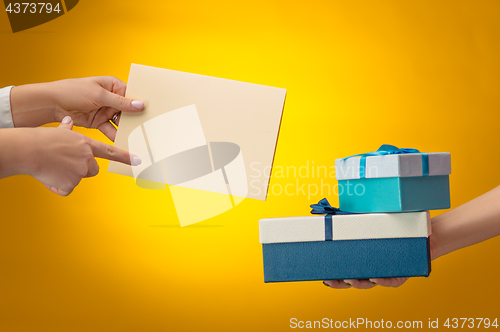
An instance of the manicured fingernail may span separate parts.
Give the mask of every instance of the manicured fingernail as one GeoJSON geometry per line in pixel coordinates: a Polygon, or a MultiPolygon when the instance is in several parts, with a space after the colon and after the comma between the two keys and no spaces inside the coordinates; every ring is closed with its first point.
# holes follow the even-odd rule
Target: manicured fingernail
{"type": "Polygon", "coordinates": [[[72,120],[73,119],[69,116],[65,116],[62,120],[62,124],[70,124],[72,120]]]}
{"type": "Polygon", "coordinates": [[[136,108],[137,109],[142,109],[144,107],[144,103],[143,101],[135,100],[131,102],[132,107],[136,108]]]}
{"type": "Polygon", "coordinates": [[[352,286],[348,281],[344,280],[343,281],[344,283],[349,286],[352,286]]]}
{"type": "Polygon", "coordinates": [[[330,287],[330,285],[329,285],[324,281],[323,280],[323,284],[328,287],[330,287]]]}
{"type": "Polygon", "coordinates": [[[132,165],[135,166],[137,166],[141,164],[142,163],[142,159],[136,156],[134,157],[133,157],[132,161],[132,165]]]}
{"type": "Polygon", "coordinates": [[[375,279],[369,279],[369,282],[372,284],[376,284],[374,285],[378,284],[373,280],[375,279]]]}

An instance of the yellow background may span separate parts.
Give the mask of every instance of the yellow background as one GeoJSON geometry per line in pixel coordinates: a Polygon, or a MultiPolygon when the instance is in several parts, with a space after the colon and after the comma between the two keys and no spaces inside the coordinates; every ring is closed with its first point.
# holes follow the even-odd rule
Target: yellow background
{"type": "MultiPolygon", "coordinates": [[[[0,86],[14,85],[96,75],[113,75],[126,81],[130,62],[286,88],[288,93],[274,166],[330,165],[339,157],[376,150],[383,143],[433,152],[447,151],[452,153],[451,197],[454,208],[500,184],[498,143],[500,80],[500,3],[496,1],[270,1],[108,1],[82,0],[71,12],[51,22],[21,33],[11,33],[6,14],[0,12],[0,86]]],[[[309,205],[323,197],[270,195],[266,202],[248,200],[224,214],[190,227],[179,228],[169,192],[138,189],[132,179],[105,172],[108,162],[100,160],[101,172],[96,178],[85,179],[68,198],[58,197],[30,177],[19,176],[0,180],[0,331],[288,331],[290,318],[312,320],[326,317],[338,320],[360,317],[376,320],[422,320],[452,317],[494,317],[498,314],[500,237],[435,260],[430,278],[414,278],[398,289],[332,290],[317,282],[264,284],[257,220],[267,217],[308,215],[309,205]]],[[[97,131],[77,130],[106,143],[106,138],[97,131]]],[[[296,178],[274,178],[270,185],[285,184],[296,178]]],[[[307,185],[321,182],[319,178],[298,179],[307,185]]],[[[328,197],[333,204],[339,202],[335,196],[328,197]]]]}

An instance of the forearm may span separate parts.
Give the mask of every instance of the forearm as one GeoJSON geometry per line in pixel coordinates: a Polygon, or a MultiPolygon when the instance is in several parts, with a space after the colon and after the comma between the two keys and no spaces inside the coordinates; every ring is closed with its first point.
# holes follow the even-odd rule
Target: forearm
{"type": "Polygon", "coordinates": [[[0,178],[4,178],[9,176],[23,174],[29,174],[29,158],[30,154],[29,150],[31,147],[30,142],[33,142],[31,137],[33,133],[32,131],[37,129],[23,128],[11,128],[7,129],[0,129],[0,178]]]}
{"type": "Polygon", "coordinates": [[[500,186],[483,195],[448,212],[432,219],[432,241],[434,245],[433,252],[433,259],[451,252],[483,241],[496,236],[500,235],[500,186]]]}
{"type": "Polygon", "coordinates": [[[13,121],[15,127],[35,127],[55,121],[54,113],[56,105],[53,88],[51,87],[51,83],[43,83],[39,84],[32,84],[13,87],[11,91],[11,108],[13,121]]]}

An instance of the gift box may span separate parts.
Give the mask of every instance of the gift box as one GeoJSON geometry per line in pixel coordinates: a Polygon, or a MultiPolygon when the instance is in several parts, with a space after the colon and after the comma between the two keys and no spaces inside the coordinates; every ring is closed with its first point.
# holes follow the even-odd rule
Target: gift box
{"type": "Polygon", "coordinates": [[[430,260],[429,237],[431,229],[428,210],[420,212],[335,215],[280,218],[260,219],[260,241],[263,246],[264,282],[277,282],[346,279],[361,279],[376,278],[428,276],[431,269],[430,260]]]}
{"type": "Polygon", "coordinates": [[[339,183],[339,204],[341,210],[355,212],[400,212],[445,209],[450,208],[449,175],[451,171],[450,153],[422,153],[415,149],[402,149],[389,145],[384,145],[377,151],[336,160],[336,177],[339,183]]]}

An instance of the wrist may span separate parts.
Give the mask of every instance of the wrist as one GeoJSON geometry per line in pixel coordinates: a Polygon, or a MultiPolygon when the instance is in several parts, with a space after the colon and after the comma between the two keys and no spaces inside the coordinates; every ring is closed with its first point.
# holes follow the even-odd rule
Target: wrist
{"type": "Polygon", "coordinates": [[[444,245],[443,240],[442,227],[442,223],[440,223],[440,215],[431,219],[431,223],[432,231],[430,238],[431,260],[434,260],[441,256],[445,254],[443,251],[444,245]]]}
{"type": "Polygon", "coordinates": [[[42,83],[38,84],[32,84],[13,87],[11,91],[11,109],[13,121],[15,127],[35,127],[55,121],[56,98],[54,88],[51,83],[42,83]]]}
{"type": "Polygon", "coordinates": [[[432,219],[432,233],[430,239],[431,252],[431,256],[432,260],[436,259],[449,253],[457,249],[455,248],[457,240],[453,238],[452,234],[453,232],[453,223],[449,223],[442,215],[432,219]]]}
{"type": "Polygon", "coordinates": [[[431,260],[434,260],[442,256],[441,250],[441,246],[436,234],[435,235],[434,231],[433,229],[433,234],[431,234],[430,239],[430,244],[431,260]]]}
{"type": "Polygon", "coordinates": [[[33,162],[33,148],[35,132],[36,129],[30,128],[17,128],[15,129],[2,129],[0,132],[0,140],[2,143],[0,146],[0,178],[2,178],[14,175],[30,175],[34,173],[36,166],[33,162]]]}

